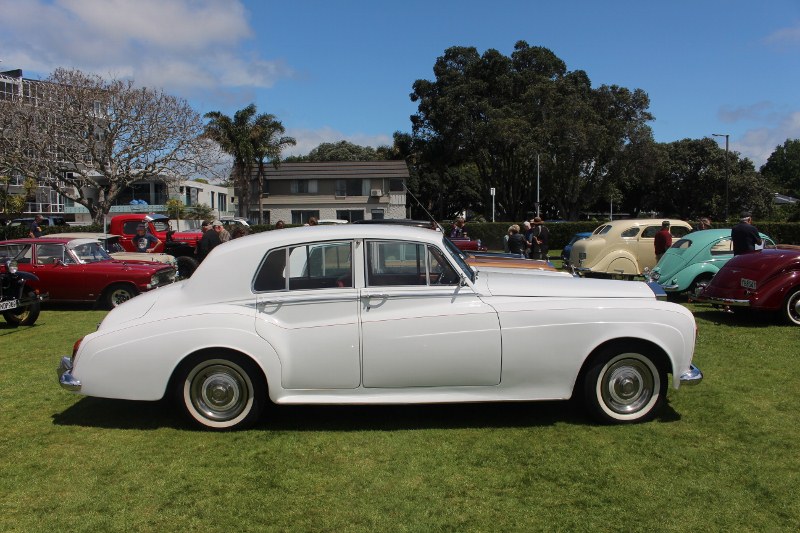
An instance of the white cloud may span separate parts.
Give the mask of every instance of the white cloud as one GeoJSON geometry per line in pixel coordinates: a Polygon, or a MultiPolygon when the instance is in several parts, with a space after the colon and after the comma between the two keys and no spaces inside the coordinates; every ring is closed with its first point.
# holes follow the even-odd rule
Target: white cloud
{"type": "Polygon", "coordinates": [[[28,76],[30,71],[46,75],[57,67],[76,68],[106,76],[130,76],[143,85],[163,87],[168,90],[190,90],[258,88],[271,87],[278,79],[293,76],[291,69],[284,63],[263,58],[249,47],[254,34],[245,8],[239,0],[76,0],[0,0],[4,29],[0,36],[0,58],[3,69],[21,68],[28,76]]]}
{"type": "Polygon", "coordinates": [[[800,20],[792,26],[780,29],[767,36],[765,40],[768,44],[787,45],[793,45],[800,44],[800,20]]]}
{"type": "Polygon", "coordinates": [[[777,146],[783,145],[787,139],[800,139],[800,110],[783,116],[776,124],[747,130],[742,136],[735,141],[735,149],[755,162],[756,169],[760,168],[774,151],[777,146]]]}

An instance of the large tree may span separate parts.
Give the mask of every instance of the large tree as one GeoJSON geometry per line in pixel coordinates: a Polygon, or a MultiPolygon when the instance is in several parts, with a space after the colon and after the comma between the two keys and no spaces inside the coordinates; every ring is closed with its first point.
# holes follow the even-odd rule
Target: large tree
{"type": "Polygon", "coordinates": [[[647,111],[649,100],[644,91],[604,85],[594,90],[584,71],[568,72],[564,63],[549,50],[518,41],[510,58],[490,48],[481,56],[473,47],[452,47],[434,65],[435,81],[416,80],[410,99],[418,104],[418,112],[412,116],[413,135],[429,145],[437,145],[436,152],[453,166],[468,162],[475,165],[483,182],[481,186],[484,205],[488,205],[489,188],[496,188],[499,215],[517,221],[533,209],[536,196],[537,158],[539,164],[543,202],[557,206],[561,216],[576,218],[584,205],[613,186],[611,169],[617,164],[628,143],[650,136],[646,122],[653,118],[647,111]]]}
{"type": "Polygon", "coordinates": [[[124,189],[136,181],[158,179],[179,179],[198,172],[211,174],[217,161],[216,155],[203,138],[203,121],[185,100],[167,94],[159,89],[136,87],[133,80],[102,77],[77,70],[57,69],[46,80],[29,82],[30,93],[0,102],[0,164],[6,171],[34,179],[88,209],[96,223],[100,223],[124,189]]]}
{"type": "Polygon", "coordinates": [[[800,139],[787,139],[782,146],[777,146],[766,162],[761,168],[761,173],[774,184],[777,189],[792,196],[800,197],[800,139]]]}

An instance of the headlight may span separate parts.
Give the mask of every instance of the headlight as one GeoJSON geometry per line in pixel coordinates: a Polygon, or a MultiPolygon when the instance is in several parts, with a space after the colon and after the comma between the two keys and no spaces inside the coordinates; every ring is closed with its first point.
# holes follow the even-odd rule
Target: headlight
{"type": "Polygon", "coordinates": [[[159,276],[154,274],[154,275],[151,276],[150,286],[153,287],[157,286],[159,283],[159,276]]]}
{"type": "Polygon", "coordinates": [[[9,273],[14,274],[18,271],[18,264],[16,261],[12,260],[8,260],[4,263],[6,264],[6,268],[9,273]]]}
{"type": "Polygon", "coordinates": [[[654,281],[658,281],[660,278],[660,272],[656,271],[652,272],[651,271],[650,278],[654,281]]]}

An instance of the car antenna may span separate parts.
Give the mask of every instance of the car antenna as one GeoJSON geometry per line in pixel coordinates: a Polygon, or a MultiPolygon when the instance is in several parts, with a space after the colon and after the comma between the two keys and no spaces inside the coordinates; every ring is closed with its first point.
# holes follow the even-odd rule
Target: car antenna
{"type": "Polygon", "coordinates": [[[433,226],[443,233],[445,232],[441,225],[437,222],[433,216],[421,202],[412,192],[404,182],[403,186],[405,190],[412,198],[425,213],[430,220],[433,226]]]}

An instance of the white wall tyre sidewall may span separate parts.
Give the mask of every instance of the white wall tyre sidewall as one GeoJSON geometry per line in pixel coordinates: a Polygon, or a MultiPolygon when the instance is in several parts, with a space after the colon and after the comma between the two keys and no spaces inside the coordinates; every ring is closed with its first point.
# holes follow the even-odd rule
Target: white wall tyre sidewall
{"type": "Polygon", "coordinates": [[[214,429],[234,429],[245,421],[253,412],[256,393],[252,378],[246,369],[233,361],[222,358],[214,358],[201,361],[192,366],[182,383],[182,399],[184,407],[189,416],[202,426],[214,429]],[[236,381],[239,394],[246,395],[243,406],[235,417],[228,419],[216,419],[203,412],[202,405],[198,405],[194,399],[200,392],[202,388],[201,384],[210,380],[215,379],[230,380],[231,384],[236,381]],[[224,368],[228,368],[231,376],[225,377],[225,372],[217,372],[224,368]],[[202,374],[211,372],[204,380],[202,374]],[[194,382],[200,378],[200,382],[194,382]]]}
{"type": "Polygon", "coordinates": [[[602,413],[612,421],[623,422],[631,422],[646,419],[653,410],[660,402],[661,398],[666,392],[666,383],[662,381],[662,376],[654,362],[648,356],[635,352],[624,352],[613,357],[603,365],[597,377],[594,389],[595,399],[602,413]],[[615,380],[610,379],[610,374],[624,374],[633,376],[646,386],[652,379],[652,390],[649,398],[642,405],[638,405],[632,412],[627,413],[616,410],[609,406],[606,400],[607,397],[611,397],[615,394],[608,389],[608,385],[615,380]],[[619,366],[619,362],[629,362],[630,364],[619,366]]]}

